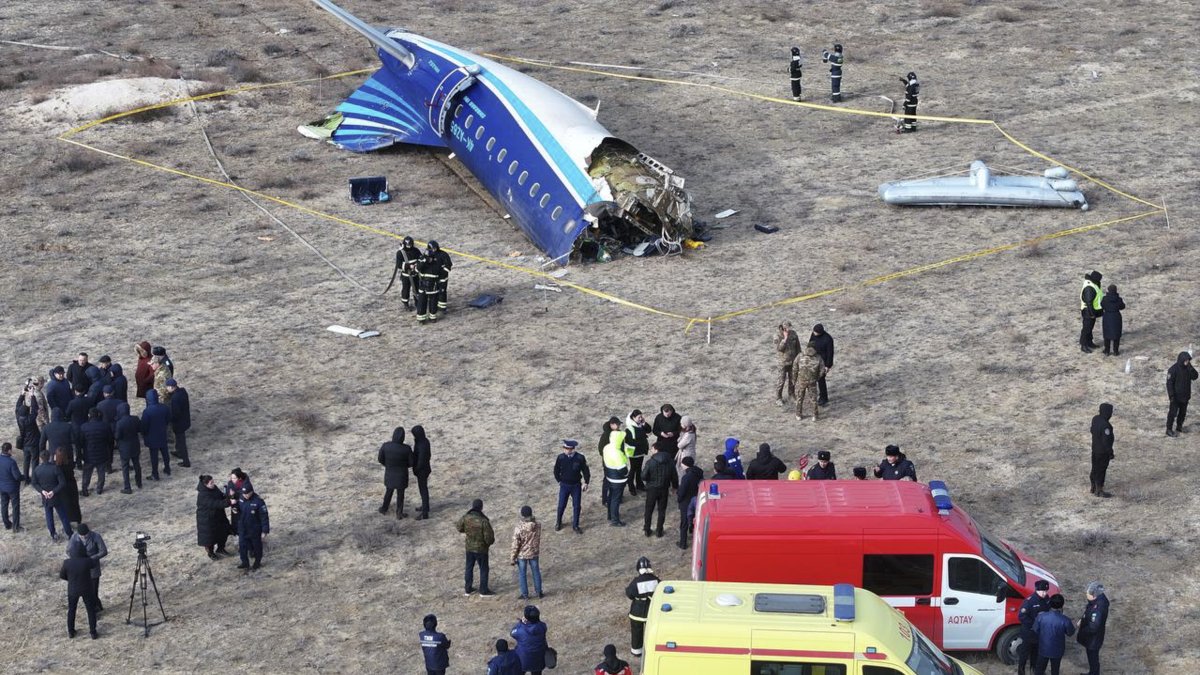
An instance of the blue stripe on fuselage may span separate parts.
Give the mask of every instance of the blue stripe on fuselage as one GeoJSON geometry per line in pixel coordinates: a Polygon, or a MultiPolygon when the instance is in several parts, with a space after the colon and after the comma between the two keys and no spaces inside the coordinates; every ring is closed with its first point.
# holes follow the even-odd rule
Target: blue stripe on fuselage
{"type": "Polygon", "coordinates": [[[569,156],[558,141],[533,112],[514,92],[497,77],[488,72],[484,66],[465,56],[429,44],[422,45],[434,50],[451,60],[464,60],[470,65],[477,65],[488,84],[493,86],[500,92],[550,156],[551,159],[576,192],[581,202],[585,204],[600,201],[594,187],[577,164],[569,156]]]}

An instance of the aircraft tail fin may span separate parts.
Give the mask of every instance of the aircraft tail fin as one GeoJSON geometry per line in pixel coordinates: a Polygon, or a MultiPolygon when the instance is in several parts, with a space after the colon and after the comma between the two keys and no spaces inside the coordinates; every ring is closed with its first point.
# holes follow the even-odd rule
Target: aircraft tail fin
{"type": "Polygon", "coordinates": [[[351,14],[329,0],[312,0],[319,6],[347,25],[366,37],[380,49],[395,58],[407,68],[411,69],[416,63],[414,55],[406,48],[388,37],[381,31],[351,14]]]}
{"type": "Polygon", "coordinates": [[[406,99],[400,80],[386,68],[376,72],[335,109],[343,117],[329,138],[335,145],[356,152],[366,152],[383,148],[398,143],[404,143],[445,148],[445,142],[428,126],[423,109],[406,99]]]}

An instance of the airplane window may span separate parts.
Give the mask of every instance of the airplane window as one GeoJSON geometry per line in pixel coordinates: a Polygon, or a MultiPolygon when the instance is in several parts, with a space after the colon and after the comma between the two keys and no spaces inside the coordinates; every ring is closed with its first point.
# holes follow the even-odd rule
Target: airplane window
{"type": "Polygon", "coordinates": [[[477,128],[477,131],[475,135],[475,140],[480,140],[485,132],[485,128],[482,124],[481,126],[477,128]]]}
{"type": "Polygon", "coordinates": [[[508,170],[508,174],[511,176],[515,173],[518,167],[518,163],[515,159],[509,166],[508,170]]]}
{"type": "Polygon", "coordinates": [[[474,121],[473,115],[468,115],[464,121],[464,127],[468,129],[471,127],[474,121]]]}
{"type": "Polygon", "coordinates": [[[562,212],[562,207],[557,205],[553,211],[552,210],[551,216],[552,220],[557,220],[560,216],[562,212]]]}
{"type": "Polygon", "coordinates": [[[573,219],[569,219],[565,225],[563,229],[564,233],[570,235],[572,231],[576,225],[576,221],[573,219]]]}
{"type": "Polygon", "coordinates": [[[486,145],[486,150],[490,152],[494,146],[496,141],[495,137],[490,137],[486,145]]]}
{"type": "Polygon", "coordinates": [[[518,178],[518,184],[522,186],[525,184],[529,176],[528,171],[522,171],[518,178]]]}
{"type": "Polygon", "coordinates": [[[504,161],[507,155],[507,148],[502,148],[499,152],[497,156],[497,161],[501,163],[504,161]]]}
{"type": "Polygon", "coordinates": [[[550,201],[550,197],[549,193],[545,193],[539,203],[541,208],[545,208],[550,201]]]}
{"type": "Polygon", "coordinates": [[[540,189],[540,184],[536,182],[530,187],[530,197],[536,197],[536,196],[540,189]]]}
{"type": "Polygon", "coordinates": [[[454,116],[455,118],[460,117],[463,109],[463,107],[460,103],[456,108],[454,112],[454,116]]]}

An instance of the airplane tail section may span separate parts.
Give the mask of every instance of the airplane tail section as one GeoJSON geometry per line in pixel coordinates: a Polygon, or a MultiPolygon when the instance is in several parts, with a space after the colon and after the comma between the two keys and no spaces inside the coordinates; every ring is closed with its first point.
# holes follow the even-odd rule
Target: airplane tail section
{"type": "Polygon", "coordinates": [[[404,65],[408,69],[413,68],[416,62],[414,55],[406,48],[388,37],[381,31],[351,14],[329,0],[313,0],[316,4],[353,29],[366,37],[382,51],[387,53],[404,65]]]}
{"type": "Polygon", "coordinates": [[[422,103],[415,104],[405,97],[400,81],[386,68],[378,71],[336,108],[336,115],[300,129],[300,133],[313,138],[326,138],[339,147],[356,152],[368,152],[401,143],[439,147],[445,147],[445,141],[428,126],[422,103]]]}

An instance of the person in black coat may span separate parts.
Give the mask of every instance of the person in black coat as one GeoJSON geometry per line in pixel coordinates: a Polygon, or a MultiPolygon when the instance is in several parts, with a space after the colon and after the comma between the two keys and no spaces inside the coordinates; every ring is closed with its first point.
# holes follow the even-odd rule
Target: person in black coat
{"type": "Polygon", "coordinates": [[[186,433],[190,428],[191,424],[189,395],[186,389],[178,385],[177,380],[172,378],[165,381],[166,389],[170,395],[168,401],[170,412],[170,425],[174,435],[175,449],[171,454],[180,459],[179,466],[187,468],[191,466],[188,451],[186,439],[186,433]]]}
{"type": "Polygon", "coordinates": [[[888,445],[885,449],[885,458],[874,470],[875,477],[885,480],[902,480],[906,478],[915,482],[917,481],[915,466],[896,445],[888,445]]]}
{"type": "Polygon", "coordinates": [[[644,416],[640,410],[634,409],[626,420],[626,433],[625,446],[633,448],[633,454],[629,457],[630,465],[629,491],[631,496],[636,496],[637,490],[646,488],[641,473],[641,469],[650,449],[649,435],[652,431],[651,425],[645,421],[644,416]]]}
{"type": "Polygon", "coordinates": [[[59,365],[49,371],[50,377],[44,388],[44,393],[51,411],[57,408],[65,414],[66,409],[73,397],[73,392],[70,382],[66,379],[64,369],[59,365]]]}
{"type": "Polygon", "coordinates": [[[779,476],[787,472],[787,466],[773,454],[768,443],[762,443],[754,460],[750,462],[745,474],[747,479],[768,480],[778,480],[779,476]]]}
{"type": "Polygon", "coordinates": [[[1120,296],[1116,285],[1110,285],[1101,300],[1102,322],[1102,332],[1104,343],[1104,355],[1119,355],[1119,348],[1122,331],[1122,319],[1121,310],[1125,309],[1126,305],[1120,296]]]}
{"type": "Polygon", "coordinates": [[[1109,602],[1105,594],[1104,586],[1098,581],[1093,581],[1087,587],[1086,594],[1088,602],[1083,615],[1078,624],[1078,631],[1077,640],[1085,649],[1089,667],[1088,675],[1100,675],[1100,670],[1099,652],[1102,647],[1104,640],[1106,624],[1109,611],[1109,602]]]}
{"type": "Polygon", "coordinates": [[[810,335],[809,342],[816,350],[824,365],[825,369],[818,381],[818,405],[828,405],[828,394],[826,380],[827,375],[834,365],[834,340],[831,335],[826,332],[822,324],[818,323],[814,326],[810,335]]]}
{"type": "Polygon", "coordinates": [[[70,383],[73,390],[82,390],[86,392],[91,383],[91,379],[87,374],[87,370],[93,366],[89,362],[89,356],[81,351],[68,367],[65,374],[65,378],[70,383]]]}
{"type": "Polygon", "coordinates": [[[681,429],[681,423],[680,418],[671,404],[663,404],[660,409],[660,414],[656,416],[652,428],[657,443],[668,451],[673,459],[678,447],[678,441],[681,429]]]}
{"type": "Polygon", "coordinates": [[[77,468],[83,468],[83,441],[79,428],[88,421],[88,414],[92,406],[86,395],[86,389],[77,388],[73,391],[75,395],[65,410],[66,417],[72,428],[72,460],[77,468]]]}
{"type": "Polygon", "coordinates": [[[17,429],[17,448],[22,450],[24,455],[25,471],[24,475],[29,476],[29,468],[31,464],[36,465],[36,458],[41,442],[42,434],[37,425],[36,418],[37,414],[35,401],[34,406],[27,405],[25,392],[21,392],[16,400],[14,412],[17,429]]]}
{"type": "Polygon", "coordinates": [[[1191,362],[1192,360],[1190,352],[1183,351],[1178,354],[1176,363],[1169,368],[1166,386],[1169,399],[1169,405],[1166,434],[1173,437],[1179,432],[1184,432],[1184,422],[1191,393],[1191,382],[1197,380],[1198,372],[1191,362]],[[1175,428],[1171,429],[1174,422],[1175,428]]]}
{"type": "Polygon", "coordinates": [[[676,546],[685,550],[688,546],[688,538],[692,523],[691,514],[694,508],[694,501],[697,497],[700,483],[704,478],[703,471],[695,466],[695,459],[690,456],[684,456],[681,461],[685,471],[679,479],[679,487],[677,493],[677,503],[680,513],[680,535],[676,546]]]}
{"type": "Polygon", "coordinates": [[[142,469],[140,463],[141,442],[140,437],[140,417],[130,415],[129,403],[121,402],[118,408],[118,415],[114,427],[114,442],[121,461],[121,467],[124,486],[121,492],[125,494],[132,494],[130,479],[130,470],[133,470],[137,488],[142,489],[142,469]]]}
{"type": "Polygon", "coordinates": [[[109,464],[113,453],[114,443],[113,431],[111,426],[103,421],[101,412],[97,409],[92,409],[89,414],[89,421],[81,426],[80,433],[84,442],[84,454],[85,464],[83,474],[83,487],[80,493],[83,497],[89,495],[89,488],[93,471],[97,471],[97,493],[102,495],[109,464]]]}
{"type": "Polygon", "coordinates": [[[1110,461],[1115,455],[1113,450],[1115,438],[1110,420],[1113,413],[1113,406],[1109,403],[1102,403],[1099,407],[1099,413],[1092,418],[1090,430],[1092,442],[1091,449],[1091,494],[1098,497],[1107,498],[1113,496],[1104,490],[1107,469],[1110,461]]]}
{"type": "Polygon", "coordinates": [[[414,425],[411,430],[413,441],[412,471],[417,481],[419,493],[421,500],[421,507],[416,519],[421,520],[428,518],[429,508],[429,501],[428,480],[431,473],[431,447],[422,425],[414,425]]]}
{"type": "Polygon", "coordinates": [[[51,460],[50,452],[42,452],[41,463],[33,470],[32,485],[42,498],[47,528],[52,539],[57,542],[59,538],[55,528],[54,515],[58,515],[63,527],[64,532],[68,537],[73,533],[68,516],[65,499],[63,493],[66,489],[66,481],[56,465],[51,460]]]}
{"type": "Polygon", "coordinates": [[[836,468],[835,464],[831,461],[831,452],[824,450],[817,452],[818,464],[809,468],[806,477],[809,480],[837,480],[836,468]]]}
{"type": "Polygon", "coordinates": [[[231,530],[225,511],[228,505],[224,493],[216,484],[211,475],[200,475],[197,487],[196,516],[198,545],[204,548],[208,557],[214,560],[218,559],[218,553],[228,555],[226,544],[231,530]]]}
{"type": "Polygon", "coordinates": [[[397,497],[396,518],[401,519],[408,516],[404,511],[404,493],[408,484],[408,475],[412,458],[412,448],[404,442],[405,434],[403,427],[396,427],[393,432],[391,441],[385,443],[380,446],[377,457],[378,463],[385,467],[385,493],[382,505],[379,509],[380,514],[388,514],[394,491],[397,497]]]}
{"type": "Polygon", "coordinates": [[[121,402],[120,400],[115,398],[111,385],[106,385],[102,390],[102,399],[96,404],[95,409],[100,412],[102,420],[111,427],[114,425],[117,415],[117,409],[121,402]]]}
{"type": "Polygon", "coordinates": [[[97,625],[98,602],[93,581],[93,573],[100,563],[87,555],[86,550],[80,547],[71,547],[68,552],[70,556],[60,567],[59,578],[68,581],[68,605],[67,622],[68,636],[73,639],[76,635],[75,622],[78,600],[83,599],[88,618],[89,632],[92,639],[98,638],[97,625]]]}
{"type": "Polygon", "coordinates": [[[166,405],[159,402],[157,390],[148,390],[146,394],[146,405],[140,420],[140,430],[143,437],[143,443],[149,449],[152,467],[151,480],[159,480],[159,459],[161,458],[165,475],[169,476],[171,472],[168,450],[168,438],[167,433],[170,417],[170,412],[166,405]]]}
{"type": "Polygon", "coordinates": [[[238,568],[243,570],[260,568],[263,555],[263,540],[270,532],[269,514],[265,502],[255,493],[248,482],[243,485],[239,505],[240,516],[238,522],[239,548],[241,563],[238,568]],[[250,557],[255,558],[252,566],[249,561],[250,557]]]}
{"type": "MultiPolygon", "coordinates": [[[[36,452],[48,451],[52,452],[60,447],[71,451],[74,441],[74,430],[65,417],[65,410],[60,408],[52,407],[50,413],[50,421],[41,431],[40,445],[36,452]]],[[[26,474],[30,475],[27,469],[26,474]]]]}

